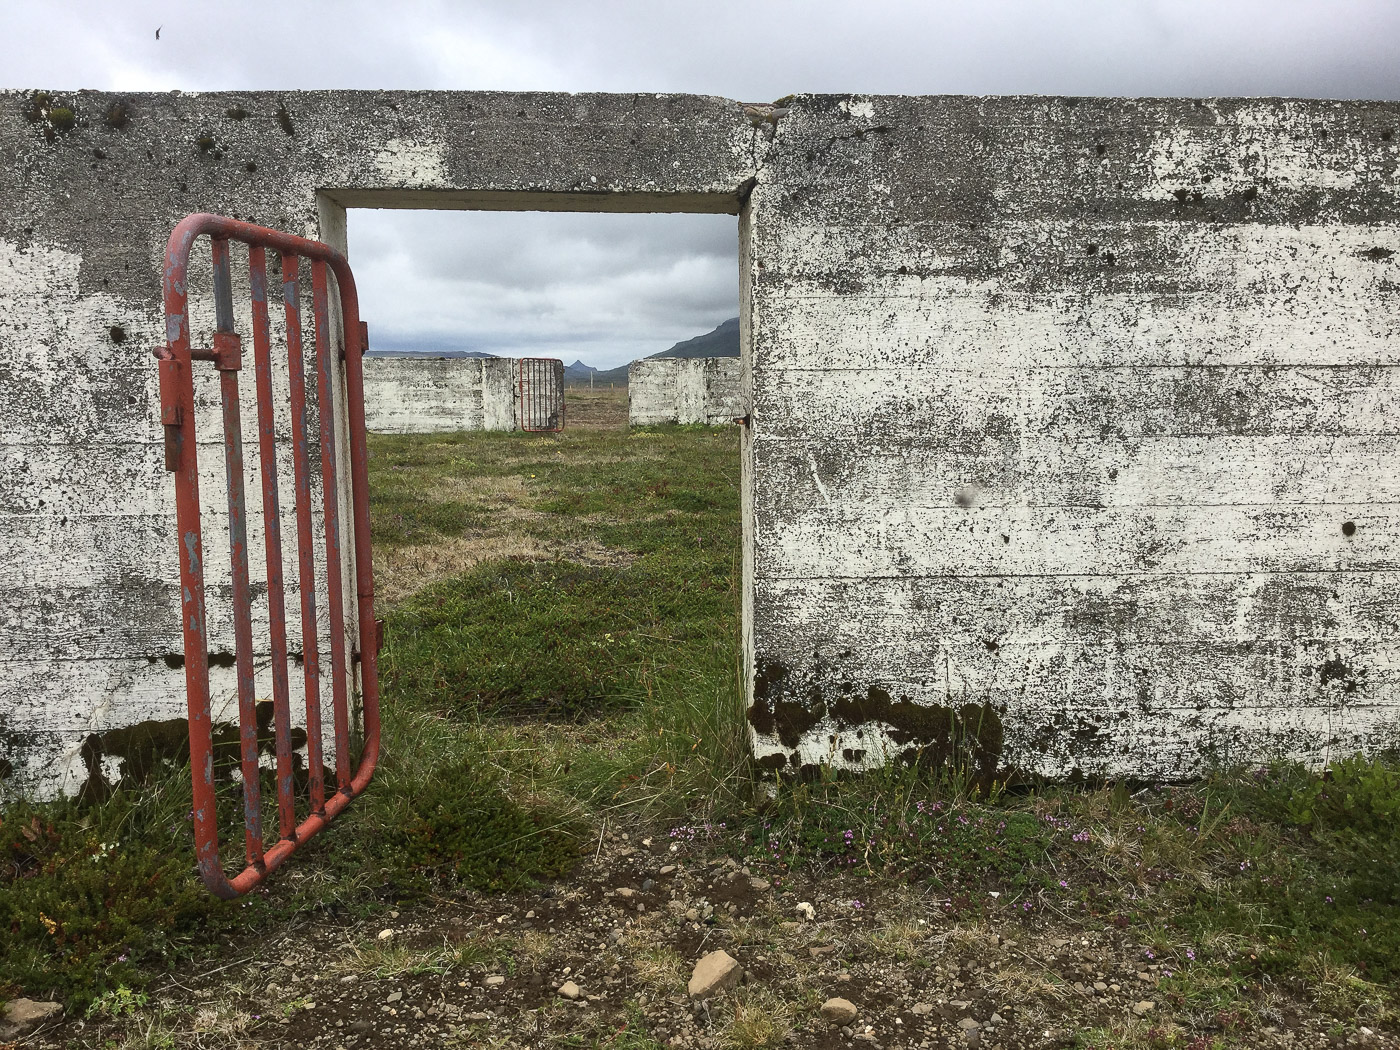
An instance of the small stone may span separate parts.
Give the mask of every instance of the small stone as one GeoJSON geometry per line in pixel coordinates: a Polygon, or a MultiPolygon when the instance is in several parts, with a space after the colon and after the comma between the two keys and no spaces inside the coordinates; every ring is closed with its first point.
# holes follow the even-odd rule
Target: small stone
{"type": "Polygon", "coordinates": [[[1147,972],[1138,972],[1136,976],[1139,981],[1146,982],[1151,982],[1153,978],[1151,974],[1147,972]]]}
{"type": "Polygon", "coordinates": [[[580,988],[574,981],[570,980],[563,983],[558,990],[558,994],[562,997],[571,1000],[577,1000],[582,993],[580,988]]]}
{"type": "Polygon", "coordinates": [[[743,967],[724,950],[718,950],[708,954],[697,962],[688,984],[688,993],[691,999],[698,1000],[706,999],[735,987],[743,975],[743,967]]]}
{"type": "Polygon", "coordinates": [[[501,975],[489,975],[484,980],[484,985],[488,988],[500,988],[505,982],[506,978],[501,975]]]}
{"type": "Polygon", "coordinates": [[[855,1020],[858,1014],[857,1008],[849,1000],[838,997],[828,999],[822,1006],[820,1010],[822,1017],[834,1025],[842,1026],[848,1025],[855,1020]]]}
{"type": "Polygon", "coordinates": [[[677,865],[664,865],[659,870],[659,875],[663,876],[667,876],[675,872],[677,869],[677,865]]]}
{"type": "Polygon", "coordinates": [[[989,1024],[996,1025],[1000,1025],[1005,1023],[1005,1019],[998,1013],[994,1012],[989,1019],[989,1024]]]}
{"type": "Polygon", "coordinates": [[[642,881],[641,886],[642,892],[650,892],[655,886],[654,880],[647,878],[642,881]]]}
{"type": "Polygon", "coordinates": [[[811,921],[815,919],[815,910],[812,904],[804,901],[797,904],[795,910],[804,920],[811,921]]]}
{"type": "Polygon", "coordinates": [[[340,983],[347,985],[356,983],[358,980],[358,975],[353,973],[340,977],[340,983]]]}
{"type": "Polygon", "coordinates": [[[980,1022],[971,1017],[964,1017],[957,1022],[957,1026],[965,1031],[971,1031],[981,1028],[980,1022]]]}
{"type": "Polygon", "coordinates": [[[698,910],[692,908],[686,910],[685,917],[688,921],[695,922],[699,921],[700,917],[698,910]]]}
{"type": "Polygon", "coordinates": [[[823,946],[809,946],[808,950],[810,955],[814,958],[818,958],[822,956],[834,953],[836,949],[834,945],[827,945],[823,946]]]}
{"type": "Polygon", "coordinates": [[[386,1003],[393,1003],[401,1001],[403,998],[403,994],[402,990],[396,990],[389,993],[386,998],[386,1003]]]}
{"type": "Polygon", "coordinates": [[[911,1008],[911,1013],[915,1016],[927,1016],[933,1012],[934,1007],[928,1003],[917,1003],[911,1008]]]}
{"type": "Polygon", "coordinates": [[[764,892],[771,888],[771,883],[767,880],[757,877],[753,877],[748,880],[751,888],[756,892],[764,892]]]}
{"type": "Polygon", "coordinates": [[[836,979],[838,983],[849,983],[853,980],[851,974],[847,973],[840,973],[836,979]]]}
{"type": "Polygon", "coordinates": [[[395,934],[392,929],[385,929],[380,931],[377,939],[381,942],[386,942],[390,941],[394,938],[395,934]]]}
{"type": "Polygon", "coordinates": [[[1155,1010],[1155,1002],[1149,1001],[1139,1001],[1133,1005],[1132,1010],[1133,1014],[1139,1017],[1143,1017],[1155,1010]]]}
{"type": "Polygon", "coordinates": [[[620,887],[615,892],[616,896],[623,899],[629,899],[635,896],[635,890],[627,887],[620,887]]]}

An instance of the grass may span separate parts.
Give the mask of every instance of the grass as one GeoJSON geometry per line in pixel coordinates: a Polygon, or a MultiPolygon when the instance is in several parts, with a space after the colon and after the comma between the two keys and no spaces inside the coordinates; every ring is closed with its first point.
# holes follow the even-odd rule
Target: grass
{"type": "MultiPolygon", "coordinates": [[[[734,430],[577,428],[555,437],[505,433],[373,438],[371,479],[377,577],[386,600],[384,761],[371,789],[261,893],[231,905],[212,900],[191,876],[188,771],[172,767],[99,803],[11,804],[0,819],[0,996],[58,997],[102,1015],[136,1002],[161,974],[211,955],[222,938],[265,931],[319,907],[369,914],[385,903],[466,887],[497,892],[566,874],[601,822],[622,818],[669,823],[680,841],[741,856],[780,888],[807,877],[848,879],[853,903],[882,886],[887,909],[923,908],[931,926],[876,911],[873,949],[917,963],[937,921],[961,930],[1055,923],[1069,929],[1116,931],[1163,968],[1160,1009],[1219,1019],[1222,1045],[1266,1016],[1280,988],[1336,1018],[1394,1016],[1400,973],[1400,763],[1385,759],[1338,761],[1324,778],[1292,766],[1221,771],[1196,784],[1086,787],[986,784],[961,763],[778,784],[772,797],[751,792],[737,670],[738,442],[734,430]]],[[[360,944],[335,964],[382,973],[430,972],[490,957],[499,945],[421,947],[360,944]]],[[[771,1046],[802,1020],[747,989],[723,1023],[728,1046],[771,1046]]],[[[638,944],[634,964],[645,985],[673,987],[687,963],[664,943],[638,944]]],[[[1163,1019],[1080,1036],[1082,1045],[1173,1045],[1175,1029],[1163,1019]]],[[[652,1047],[640,1017],[614,1029],[580,1034],[572,1046],[652,1047]]],[[[1027,995],[1056,997],[1058,985],[1034,966],[1004,975],[1027,995]]],[[[164,1023],[151,1018],[131,1045],[178,1045],[164,1023]]],[[[522,942],[514,953],[525,960],[547,953],[547,944],[522,942]]]]}
{"type": "MultiPolygon", "coordinates": [[[[263,930],[307,910],[328,905],[362,912],[449,886],[506,891],[567,873],[598,821],[622,806],[650,814],[708,810],[742,802],[743,726],[737,683],[737,434],[730,429],[571,430],[562,435],[487,434],[371,438],[371,483],[377,574],[390,594],[405,575],[414,583],[385,606],[383,760],[372,787],[326,834],[304,846],[270,894],[254,894],[231,906],[212,900],[193,877],[188,770],[168,765],[100,803],[11,804],[0,819],[0,996],[60,997],[80,1010],[124,988],[137,993],[170,968],[207,955],[219,937],[263,930]]],[[[221,808],[236,813],[239,793],[230,783],[222,789],[221,808]]]]}

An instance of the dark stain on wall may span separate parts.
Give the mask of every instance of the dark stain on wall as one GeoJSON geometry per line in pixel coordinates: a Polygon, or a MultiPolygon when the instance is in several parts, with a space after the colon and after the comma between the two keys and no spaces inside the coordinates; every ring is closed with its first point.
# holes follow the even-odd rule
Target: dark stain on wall
{"type": "Polygon", "coordinates": [[[1364,672],[1355,670],[1351,667],[1339,656],[1333,656],[1324,662],[1319,669],[1319,677],[1320,685],[1325,688],[1330,682],[1339,682],[1342,692],[1350,694],[1356,691],[1360,679],[1364,678],[1364,672]]]}
{"type": "MultiPolygon", "coordinates": [[[[86,801],[103,801],[116,787],[147,784],[152,776],[168,764],[183,765],[189,762],[188,721],[178,719],[154,720],[89,735],[82,746],[81,754],[88,776],[79,796],[86,801]],[[120,779],[115,783],[108,780],[102,769],[102,759],[112,756],[121,760],[120,779]]],[[[240,742],[238,725],[224,724],[213,727],[213,754],[216,776],[226,776],[240,765],[240,742]]],[[[275,754],[273,726],[274,706],[271,701],[261,701],[256,705],[259,754],[275,754]]],[[[294,776],[302,775],[301,757],[295,752],[306,744],[305,729],[293,728],[291,735],[294,776]]]]}
{"type": "Polygon", "coordinates": [[[818,724],[825,715],[826,708],[815,685],[807,689],[809,704],[790,698],[794,691],[792,677],[787,667],[780,662],[772,660],[758,660],[756,667],[753,703],[748,712],[748,719],[758,733],[770,737],[776,735],[786,747],[792,748],[797,746],[803,734],[818,724]]]}

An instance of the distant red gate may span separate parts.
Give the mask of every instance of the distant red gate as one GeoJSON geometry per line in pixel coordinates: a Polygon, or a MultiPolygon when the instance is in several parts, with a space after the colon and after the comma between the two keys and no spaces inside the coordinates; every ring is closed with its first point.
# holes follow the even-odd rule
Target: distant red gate
{"type": "Polygon", "coordinates": [[[519,376],[518,389],[520,426],[522,430],[536,432],[561,432],[565,421],[564,398],[564,365],[559,359],[522,358],[518,360],[519,376]]]}
{"type": "Polygon", "coordinates": [[[366,340],[352,274],[345,258],[325,244],[211,214],[193,214],[177,225],[168,242],[163,285],[167,344],[157,350],[166,468],[175,473],[184,643],[197,857],[202,880],[215,895],[231,899],[255,886],[346,807],[369,784],[379,752],[377,656],[379,632],[374,617],[368,508],[367,456],[361,358],[366,340]],[[246,868],[230,880],[222,869],[216,808],[209,661],[192,362],[211,361],[219,374],[225,454],[246,868]],[[248,244],[253,340],[267,576],[278,842],[264,850],[253,632],[238,381],[243,349],[235,331],[229,240],[248,244]],[[274,418],[273,369],[266,270],[266,250],[279,252],[286,319],[305,702],[308,796],[300,821],[295,793],[274,418]],[[313,404],[318,418],[334,721],[334,791],[327,799],[321,728],[321,684],[307,415],[313,404]],[[211,237],[216,328],[211,349],[192,349],[187,302],[187,272],[192,244],[203,233],[211,237]],[[358,653],[347,654],[336,438],[342,421],[348,429],[358,653]],[[298,278],[302,258],[310,262],[313,301],[316,397],[308,400],[303,354],[298,278]],[[334,377],[339,373],[327,271],[334,275],[344,336],[345,420],[337,419],[334,377]],[[352,766],[350,716],[355,656],[359,658],[364,740],[357,763],[352,766]]]}

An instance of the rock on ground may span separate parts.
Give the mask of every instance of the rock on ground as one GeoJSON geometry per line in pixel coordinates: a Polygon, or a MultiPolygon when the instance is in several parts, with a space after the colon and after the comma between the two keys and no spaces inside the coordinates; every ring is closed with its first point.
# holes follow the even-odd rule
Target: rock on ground
{"type": "Polygon", "coordinates": [[[858,1012],[854,1004],[844,998],[834,997],[829,999],[821,1006],[821,1014],[828,1021],[835,1025],[848,1025],[856,1019],[858,1012]]]}
{"type": "Polygon", "coordinates": [[[688,985],[689,996],[693,999],[706,999],[719,994],[736,986],[743,975],[743,967],[724,950],[717,950],[706,955],[696,964],[688,985]]]}
{"type": "Polygon", "coordinates": [[[36,1026],[61,1014],[63,1008],[60,1003],[49,1001],[36,1001],[25,998],[18,998],[8,1003],[5,1008],[3,1021],[0,1021],[0,1040],[9,1041],[36,1026]]]}

